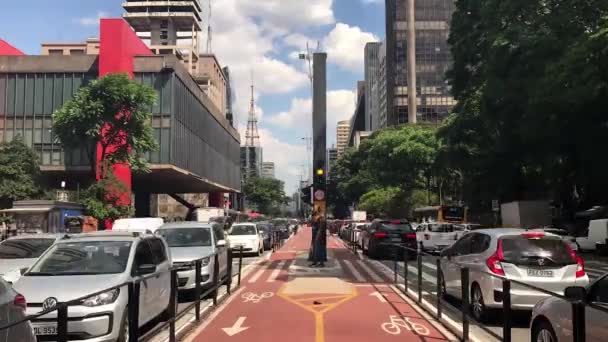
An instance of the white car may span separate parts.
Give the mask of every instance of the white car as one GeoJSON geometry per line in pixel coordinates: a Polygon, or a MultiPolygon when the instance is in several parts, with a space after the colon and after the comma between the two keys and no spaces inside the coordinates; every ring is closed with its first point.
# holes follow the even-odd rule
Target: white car
{"type": "Polygon", "coordinates": [[[422,249],[425,251],[434,252],[438,252],[451,245],[459,238],[459,234],[455,231],[453,223],[443,223],[433,222],[425,223],[427,222],[419,224],[416,230],[417,240],[422,243],[422,249]]]}
{"type": "Polygon", "coordinates": [[[6,281],[10,283],[15,283],[27,270],[54,242],[60,238],[60,235],[54,234],[28,234],[9,238],[0,243],[0,276],[6,281]]]}
{"type": "MultiPolygon", "coordinates": [[[[443,293],[461,299],[461,269],[466,266],[470,271],[470,296],[473,317],[479,321],[488,319],[490,309],[502,309],[502,279],[478,271],[491,273],[560,294],[564,294],[564,289],[570,286],[586,286],[589,282],[582,259],[558,236],[542,232],[534,232],[521,229],[483,229],[470,232],[461,238],[452,246],[441,252],[441,271],[443,275],[443,293]]],[[[541,300],[548,297],[548,295],[518,284],[511,284],[511,305],[512,309],[530,310],[541,300]]]]}
{"type": "MultiPolygon", "coordinates": [[[[140,279],[139,310],[139,327],[159,317],[167,319],[170,312],[171,264],[171,256],[166,242],[158,236],[125,232],[103,232],[74,235],[58,241],[41,256],[38,260],[14,285],[14,289],[30,301],[27,308],[27,314],[31,315],[54,307],[60,302],[66,302],[131,281],[140,279]],[[159,275],[141,280],[145,276],[156,272],[159,275]]],[[[68,335],[78,337],[78,341],[93,342],[128,341],[128,286],[123,286],[83,300],[78,304],[70,305],[68,312],[68,335]]],[[[57,311],[53,311],[32,321],[35,334],[42,340],[52,340],[57,333],[57,311]]]]}
{"type": "Polygon", "coordinates": [[[253,253],[259,256],[263,254],[264,250],[262,233],[257,228],[256,224],[252,223],[240,223],[232,226],[229,233],[228,238],[232,252],[238,252],[242,249],[243,253],[253,253]]]}
{"type": "MultiPolygon", "coordinates": [[[[0,327],[22,320],[26,317],[25,313],[27,304],[25,297],[18,293],[6,282],[0,279],[0,327]]],[[[36,342],[36,338],[33,332],[33,329],[29,320],[7,329],[0,330],[0,342],[36,342]]]]}
{"type": "Polygon", "coordinates": [[[567,230],[558,228],[545,227],[543,228],[538,228],[529,230],[532,231],[541,231],[547,233],[553,234],[561,237],[574,251],[578,251],[578,245],[576,241],[576,238],[570,234],[569,234],[567,230]]]}

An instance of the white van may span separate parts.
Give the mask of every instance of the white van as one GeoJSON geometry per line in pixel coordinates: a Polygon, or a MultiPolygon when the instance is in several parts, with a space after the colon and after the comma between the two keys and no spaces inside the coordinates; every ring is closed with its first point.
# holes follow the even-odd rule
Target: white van
{"type": "Polygon", "coordinates": [[[115,221],[111,230],[116,231],[146,233],[154,234],[164,223],[164,219],[160,218],[148,217],[150,218],[133,218],[119,219],[115,221]]]}
{"type": "Polygon", "coordinates": [[[599,219],[597,220],[592,220],[589,222],[588,233],[588,237],[577,237],[575,242],[579,245],[579,250],[586,251],[596,251],[596,243],[605,243],[608,238],[608,219],[599,219]]]}

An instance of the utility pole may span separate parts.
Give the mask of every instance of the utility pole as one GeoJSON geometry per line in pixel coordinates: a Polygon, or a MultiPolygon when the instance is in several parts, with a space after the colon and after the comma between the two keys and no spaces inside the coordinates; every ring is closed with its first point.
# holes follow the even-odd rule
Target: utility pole
{"type": "Polygon", "coordinates": [[[416,40],[415,17],[415,0],[407,0],[407,55],[408,91],[408,123],[413,124],[417,124],[417,101],[416,78],[416,40]]]}

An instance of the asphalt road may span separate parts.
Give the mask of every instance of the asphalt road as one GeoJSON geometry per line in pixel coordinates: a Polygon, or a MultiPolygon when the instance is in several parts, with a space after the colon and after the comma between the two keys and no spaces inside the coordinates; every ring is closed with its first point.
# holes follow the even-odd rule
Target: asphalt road
{"type": "MultiPolygon", "coordinates": [[[[437,273],[435,261],[435,257],[424,257],[422,265],[422,286],[423,298],[437,306],[437,285],[436,281],[437,273]]],[[[512,341],[530,341],[530,336],[529,326],[531,314],[528,312],[513,311],[511,320],[512,326],[512,341]]],[[[502,337],[503,321],[499,311],[493,320],[485,324],[471,321],[470,331],[481,337],[485,340],[494,337],[502,337]]],[[[585,260],[585,269],[591,281],[608,272],[608,263],[603,260],[599,260],[593,256],[583,254],[582,256],[585,260]]],[[[443,310],[445,314],[457,321],[461,321],[461,302],[455,298],[449,297],[443,302],[443,310]]],[[[408,263],[408,280],[409,288],[418,293],[417,283],[418,275],[416,261],[408,263]]],[[[397,262],[397,270],[400,276],[404,276],[404,262],[397,262]]],[[[392,270],[395,266],[393,261],[387,260],[380,261],[392,270]]]]}

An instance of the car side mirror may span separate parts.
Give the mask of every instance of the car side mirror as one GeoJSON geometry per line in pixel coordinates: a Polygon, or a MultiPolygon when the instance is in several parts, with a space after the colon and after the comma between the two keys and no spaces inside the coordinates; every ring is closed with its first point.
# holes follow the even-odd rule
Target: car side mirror
{"type": "Polygon", "coordinates": [[[572,286],[566,288],[564,294],[564,296],[568,299],[577,301],[581,301],[585,299],[587,295],[587,293],[586,288],[578,286],[572,286]]]}
{"type": "Polygon", "coordinates": [[[226,240],[219,240],[218,242],[217,240],[216,246],[219,247],[225,247],[226,245],[226,240]]]}
{"type": "Polygon", "coordinates": [[[137,269],[137,275],[144,275],[151,274],[155,272],[156,272],[156,265],[152,264],[141,264],[137,269]]]}

